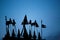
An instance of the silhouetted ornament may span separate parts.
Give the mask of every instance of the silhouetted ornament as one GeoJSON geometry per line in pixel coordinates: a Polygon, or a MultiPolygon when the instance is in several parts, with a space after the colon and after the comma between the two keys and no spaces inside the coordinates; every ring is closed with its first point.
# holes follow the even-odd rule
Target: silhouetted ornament
{"type": "Polygon", "coordinates": [[[42,28],[46,28],[46,25],[42,24],[42,28]]]}
{"type": "Polygon", "coordinates": [[[27,16],[25,14],[25,16],[21,24],[24,25],[28,24],[27,16]]]}
{"type": "Polygon", "coordinates": [[[35,23],[34,21],[31,25],[36,27],[40,27],[39,26],[36,21],[35,19],[35,23]]]}
{"type": "Polygon", "coordinates": [[[42,28],[46,28],[46,25],[42,24],[42,19],[41,22],[41,26],[42,28]]]}

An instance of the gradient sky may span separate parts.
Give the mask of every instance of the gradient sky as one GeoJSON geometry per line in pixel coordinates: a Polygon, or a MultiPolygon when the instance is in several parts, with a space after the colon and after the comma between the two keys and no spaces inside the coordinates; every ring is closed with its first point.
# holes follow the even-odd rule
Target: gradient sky
{"type": "Polygon", "coordinates": [[[26,14],[29,21],[31,19],[32,21],[37,20],[37,23],[39,24],[39,26],[41,26],[38,28],[39,31],[40,31],[40,27],[42,26],[40,25],[41,24],[41,19],[42,19],[44,24],[46,24],[46,26],[47,28],[43,29],[43,37],[47,38],[48,40],[50,37],[52,38],[51,40],[54,39],[55,37],[57,37],[56,39],[58,39],[58,37],[60,37],[59,35],[60,35],[59,33],[60,33],[60,1],[59,0],[0,0],[0,38],[2,38],[5,35],[6,31],[5,31],[6,30],[5,27],[7,26],[5,25],[5,18],[4,17],[7,16],[9,20],[9,18],[15,19],[16,22],[16,28],[18,29],[19,28],[21,31],[22,26],[21,23],[25,15],[26,14]],[[52,36],[52,37],[51,36],[52,36]]]}

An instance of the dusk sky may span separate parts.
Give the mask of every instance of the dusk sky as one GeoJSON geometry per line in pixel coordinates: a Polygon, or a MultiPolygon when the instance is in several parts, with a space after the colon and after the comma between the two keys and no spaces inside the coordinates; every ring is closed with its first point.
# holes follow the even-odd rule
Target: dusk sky
{"type": "MultiPolygon", "coordinates": [[[[41,18],[43,20],[43,24],[45,24],[46,25],[46,28],[43,29],[43,37],[46,38],[47,40],[59,40],[60,37],[60,0],[0,0],[0,39],[2,39],[2,37],[4,37],[6,33],[5,16],[7,16],[8,19],[9,21],[9,18],[15,19],[16,22],[16,29],[18,29],[19,28],[21,30],[23,26],[21,25],[21,23],[23,21],[23,18],[24,18],[25,14],[27,15],[28,22],[31,19],[33,23],[36,20],[39,25],[39,28],[37,28],[40,33],[40,29],[41,29],[40,27],[41,27],[41,18]]],[[[10,28],[10,31],[12,27],[10,28]]],[[[29,30],[29,28],[27,30],[29,30]]],[[[12,25],[11,25],[12,26],[12,25]]]]}

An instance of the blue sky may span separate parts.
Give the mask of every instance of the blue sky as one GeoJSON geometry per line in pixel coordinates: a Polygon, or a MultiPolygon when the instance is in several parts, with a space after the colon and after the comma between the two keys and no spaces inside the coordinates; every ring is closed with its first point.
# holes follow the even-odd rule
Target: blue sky
{"type": "MultiPolygon", "coordinates": [[[[0,38],[2,38],[4,36],[6,32],[5,31],[5,26],[6,28],[5,23],[5,18],[3,17],[7,16],[9,20],[9,18],[15,19],[17,24],[16,25],[18,30],[19,27],[20,31],[22,27],[21,23],[23,19],[23,18],[25,15],[26,14],[29,21],[31,18],[32,21],[37,20],[37,24],[38,22],[39,26],[41,26],[40,23],[41,25],[41,20],[42,18],[44,25],[45,23],[47,28],[43,29],[43,37],[47,37],[48,39],[49,36],[53,36],[54,37],[58,35],[56,34],[60,33],[60,1],[58,0],[0,0],[0,38]]],[[[38,29],[40,32],[40,27],[38,29]]],[[[60,34],[59,34],[59,35],[60,35],[60,34]]]]}

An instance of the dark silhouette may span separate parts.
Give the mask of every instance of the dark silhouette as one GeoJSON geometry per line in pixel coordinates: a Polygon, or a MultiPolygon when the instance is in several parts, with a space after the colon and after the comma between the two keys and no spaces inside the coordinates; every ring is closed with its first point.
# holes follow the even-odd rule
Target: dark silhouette
{"type": "Polygon", "coordinates": [[[33,40],[36,40],[36,35],[34,30],[33,40]]]}
{"type": "Polygon", "coordinates": [[[7,20],[7,16],[5,16],[6,23],[6,27],[7,25],[9,29],[9,25],[13,23],[12,22],[11,17],[8,22],[7,20]]]}
{"type": "Polygon", "coordinates": [[[14,19],[13,20],[12,24],[14,27],[16,23],[14,19]]]}
{"type": "Polygon", "coordinates": [[[27,18],[26,14],[21,24],[24,25],[28,24],[27,18]]]}
{"type": "Polygon", "coordinates": [[[28,39],[28,34],[26,28],[24,28],[24,32],[23,35],[24,39],[28,40],[26,39],[28,39]]]}
{"type": "Polygon", "coordinates": [[[38,34],[38,40],[42,40],[42,39],[39,32],[38,34]]]}
{"type": "Polygon", "coordinates": [[[30,19],[29,24],[32,24],[32,21],[30,19]]]}
{"type": "Polygon", "coordinates": [[[12,35],[12,37],[15,37],[15,33],[13,28],[12,35]]]}
{"type": "Polygon", "coordinates": [[[9,25],[12,24],[14,27],[16,23],[14,19],[12,21],[10,17],[9,21],[7,20],[7,16],[5,16],[6,26],[8,26],[9,29],[9,25]]]}
{"type": "Polygon", "coordinates": [[[29,30],[29,40],[33,39],[32,38],[31,30],[29,30]]]}
{"type": "MultiPolygon", "coordinates": [[[[36,23],[36,19],[32,24],[32,20],[31,19],[28,23],[27,17],[26,14],[21,24],[23,25],[23,27],[21,32],[21,34],[19,29],[18,28],[18,32],[16,36],[14,29],[12,31],[12,36],[10,36],[9,30],[9,26],[11,23],[14,27],[16,23],[14,19],[12,21],[11,18],[8,20],[7,21],[7,16],[5,16],[6,24],[6,34],[4,38],[2,39],[5,40],[45,40],[47,39],[42,39],[42,33],[41,36],[39,31],[38,35],[38,39],[36,34],[35,31],[35,27],[37,27],[38,29],[39,26],[37,22],[36,23]],[[34,33],[33,36],[31,31],[33,30],[29,29],[29,35],[28,33],[25,25],[27,25],[30,24],[32,29],[32,26],[34,26],[34,33]]],[[[42,32],[42,28],[44,28],[45,27],[44,23],[43,25],[41,20],[41,34],[42,32]],[[42,27],[42,26],[43,26],[44,27],[42,27]]]]}
{"type": "Polygon", "coordinates": [[[8,21],[7,18],[7,16],[5,16],[6,26],[6,32],[9,31],[9,26],[11,23],[14,27],[16,23],[14,19],[13,20],[12,22],[11,17],[8,21]]]}
{"type": "Polygon", "coordinates": [[[28,24],[27,18],[26,14],[22,23],[23,27],[24,34],[23,32],[23,34],[24,40],[26,39],[27,40],[28,39],[28,35],[25,25],[28,24]]]}
{"type": "Polygon", "coordinates": [[[39,26],[36,21],[36,19],[32,24],[31,22],[31,26],[39,27],[39,26]]]}
{"type": "Polygon", "coordinates": [[[2,39],[5,40],[10,40],[10,34],[8,30],[4,38],[2,39]]]}
{"type": "Polygon", "coordinates": [[[6,26],[6,32],[9,31],[9,26],[12,22],[11,17],[8,22],[7,20],[7,16],[5,16],[6,26]]]}
{"type": "MultiPolygon", "coordinates": [[[[43,22],[41,19],[41,38],[42,38],[42,34],[43,34],[42,28],[46,28],[46,24],[45,26],[42,22],[43,22]]],[[[47,40],[45,39],[43,39],[43,40],[47,40]]]]}
{"type": "Polygon", "coordinates": [[[12,35],[11,39],[13,40],[16,40],[16,36],[13,28],[12,35]]]}
{"type": "Polygon", "coordinates": [[[20,30],[18,28],[18,33],[17,37],[20,38],[20,30]]]}
{"type": "Polygon", "coordinates": [[[28,24],[27,18],[26,14],[21,24],[23,25],[23,28],[21,34],[21,36],[24,30],[25,33],[26,30],[25,25],[28,24]]]}
{"type": "Polygon", "coordinates": [[[41,22],[41,26],[42,28],[46,28],[46,25],[42,23],[42,19],[41,22]]]}

